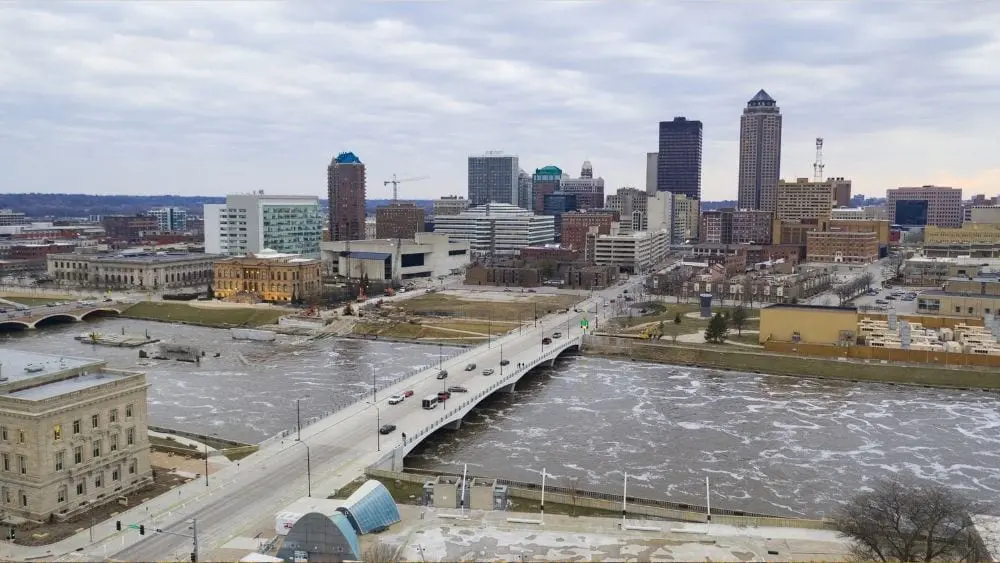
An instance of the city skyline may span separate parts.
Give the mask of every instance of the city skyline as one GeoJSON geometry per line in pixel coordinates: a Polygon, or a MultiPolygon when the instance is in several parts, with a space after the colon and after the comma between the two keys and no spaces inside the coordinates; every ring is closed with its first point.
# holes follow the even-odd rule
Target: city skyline
{"type": "Polygon", "coordinates": [[[317,3],[187,4],[81,3],[11,4],[0,13],[0,32],[10,39],[0,50],[2,121],[0,163],[5,172],[3,192],[217,195],[260,189],[272,194],[326,195],[322,167],[339,151],[353,151],[369,166],[369,199],[390,199],[392,189],[381,184],[393,174],[430,178],[401,187],[401,200],[466,193],[468,156],[496,150],[519,156],[519,167],[529,171],[552,164],[571,171],[588,159],[606,181],[608,194],[623,185],[644,186],[646,152],[656,151],[657,124],[680,114],[704,123],[703,199],[718,200],[737,198],[739,117],[746,101],[762,88],[779,101],[784,116],[781,178],[810,176],[815,137],[825,137],[826,175],[852,178],[855,193],[884,197],[886,188],[932,184],[962,188],[965,194],[998,193],[1000,166],[994,165],[1000,142],[990,129],[1000,112],[988,104],[1000,87],[1000,71],[990,61],[1000,48],[1000,7],[970,3],[963,11],[930,2],[873,6],[859,3],[708,5],[637,4],[626,13],[606,3],[558,3],[507,4],[501,14],[488,5],[382,4],[344,7],[317,3]],[[711,21],[713,33],[700,31],[711,21]]]}

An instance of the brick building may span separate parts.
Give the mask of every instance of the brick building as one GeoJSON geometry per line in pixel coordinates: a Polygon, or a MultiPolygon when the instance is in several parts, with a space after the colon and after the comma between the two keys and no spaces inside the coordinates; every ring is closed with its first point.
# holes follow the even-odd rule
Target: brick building
{"type": "Polygon", "coordinates": [[[617,215],[613,212],[570,212],[562,214],[561,231],[561,244],[565,247],[583,250],[586,246],[587,234],[591,232],[591,228],[596,229],[596,234],[610,234],[612,225],[617,219],[617,215]]]}
{"type": "Polygon", "coordinates": [[[365,236],[366,167],[353,152],[344,152],[334,157],[328,168],[329,224],[332,241],[353,240],[363,240],[365,236]]]}
{"type": "Polygon", "coordinates": [[[425,210],[411,203],[394,203],[387,206],[379,206],[376,210],[376,238],[392,239],[393,238],[412,239],[417,232],[424,232],[425,218],[425,210]]]}
{"type": "Polygon", "coordinates": [[[107,215],[102,218],[102,225],[105,231],[105,236],[109,239],[123,241],[135,241],[142,240],[147,236],[159,232],[159,222],[157,218],[147,215],[107,215]]]}
{"type": "Polygon", "coordinates": [[[867,264],[879,259],[879,244],[877,232],[865,232],[829,231],[825,232],[813,231],[807,234],[807,260],[811,262],[821,262],[859,264],[867,264]]]}

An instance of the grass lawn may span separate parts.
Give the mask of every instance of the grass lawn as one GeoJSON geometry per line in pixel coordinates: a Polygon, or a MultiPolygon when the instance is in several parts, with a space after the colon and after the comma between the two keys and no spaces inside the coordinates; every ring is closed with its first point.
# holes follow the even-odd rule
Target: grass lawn
{"type": "Polygon", "coordinates": [[[416,315],[461,317],[473,319],[487,319],[516,321],[520,318],[524,322],[534,319],[536,311],[539,317],[570,308],[581,300],[580,296],[569,295],[505,294],[510,299],[486,300],[477,300],[439,293],[434,293],[399,301],[397,306],[409,314],[416,315]]]}
{"type": "Polygon", "coordinates": [[[226,327],[255,326],[276,323],[279,318],[288,312],[282,310],[247,308],[199,308],[183,303],[150,302],[144,301],[131,306],[122,313],[123,317],[170,322],[183,322],[208,326],[226,327]]]}
{"type": "Polygon", "coordinates": [[[444,342],[473,343],[486,339],[489,331],[495,336],[502,335],[516,326],[516,323],[498,322],[492,324],[478,320],[472,320],[452,319],[438,322],[433,319],[426,319],[420,325],[407,322],[382,323],[361,321],[354,326],[354,334],[375,335],[391,338],[406,339],[440,339],[444,342]]]}
{"type": "Polygon", "coordinates": [[[0,295],[0,298],[23,305],[31,307],[32,306],[45,305],[51,303],[59,303],[69,301],[74,301],[78,299],[69,296],[61,298],[55,297],[25,297],[0,295]]]}
{"type": "MultiPolygon", "coordinates": [[[[617,317],[611,321],[622,328],[620,332],[633,333],[641,332],[650,323],[664,322],[664,335],[668,336],[686,334],[698,331],[703,331],[708,325],[708,320],[688,318],[686,314],[701,310],[697,305],[685,303],[677,304],[665,303],[666,308],[663,312],[653,315],[627,317],[629,316],[617,317]],[[674,322],[678,312],[682,318],[679,325],[674,322]]],[[[743,330],[758,330],[760,321],[755,318],[744,322],[743,330]]],[[[759,317],[759,309],[747,310],[748,317],[759,317]]],[[[729,311],[731,307],[713,307],[713,313],[729,311]]],[[[730,322],[731,334],[736,334],[736,330],[730,322]]]]}

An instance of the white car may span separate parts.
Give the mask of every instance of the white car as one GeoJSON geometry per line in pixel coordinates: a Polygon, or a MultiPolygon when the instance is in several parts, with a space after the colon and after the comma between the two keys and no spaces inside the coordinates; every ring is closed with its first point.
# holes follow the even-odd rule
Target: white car
{"type": "Polygon", "coordinates": [[[389,397],[388,402],[391,405],[393,405],[401,403],[405,400],[403,395],[396,394],[398,395],[393,395],[389,397]]]}

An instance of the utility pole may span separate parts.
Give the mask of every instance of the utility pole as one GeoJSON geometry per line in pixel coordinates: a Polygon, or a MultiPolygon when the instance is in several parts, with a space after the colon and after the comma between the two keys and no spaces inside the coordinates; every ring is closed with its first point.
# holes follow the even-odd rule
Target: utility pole
{"type": "Polygon", "coordinates": [[[296,403],[297,423],[296,427],[297,429],[297,440],[301,441],[301,428],[300,407],[300,403],[301,399],[296,399],[296,403]]]}

